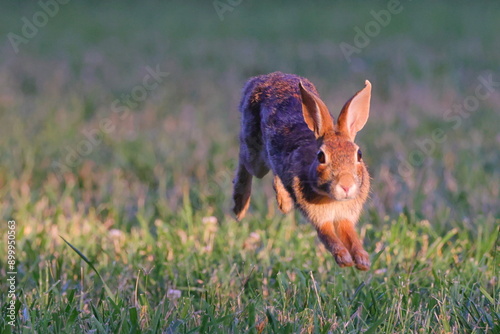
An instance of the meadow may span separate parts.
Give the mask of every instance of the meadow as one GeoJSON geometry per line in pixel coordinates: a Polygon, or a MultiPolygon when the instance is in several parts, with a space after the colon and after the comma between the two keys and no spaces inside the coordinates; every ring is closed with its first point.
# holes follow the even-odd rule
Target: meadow
{"type": "Polygon", "coordinates": [[[0,333],[500,333],[499,239],[500,213],[500,36],[500,3],[492,1],[456,1],[452,3],[425,1],[324,1],[309,3],[296,1],[136,2],[42,2],[3,2],[0,18],[0,317],[0,333]],[[370,120],[356,138],[373,179],[370,199],[357,227],[373,265],[368,272],[339,267],[317,238],[315,230],[296,212],[283,216],[275,203],[271,174],[254,182],[250,211],[244,221],[236,222],[231,213],[232,180],[238,154],[239,102],[241,89],[248,77],[280,70],[310,78],[336,118],[344,102],[369,79],[373,86],[370,120]],[[8,256],[9,230],[15,235],[15,267],[10,268],[8,256]],[[15,269],[16,284],[7,280],[15,269]]]}

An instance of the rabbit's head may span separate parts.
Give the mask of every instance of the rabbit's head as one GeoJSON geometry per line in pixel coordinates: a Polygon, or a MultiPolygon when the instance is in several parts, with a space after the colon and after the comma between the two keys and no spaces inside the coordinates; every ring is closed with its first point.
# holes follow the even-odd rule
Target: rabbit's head
{"type": "Polygon", "coordinates": [[[322,196],[326,196],[334,200],[340,201],[356,199],[366,199],[369,189],[369,175],[362,159],[362,154],[360,149],[354,142],[357,132],[362,129],[368,119],[369,113],[371,90],[371,82],[365,81],[365,87],[346,102],[335,124],[326,106],[319,97],[307,89],[300,83],[303,116],[307,125],[315,134],[317,142],[317,155],[309,170],[309,182],[313,191],[322,196]]]}

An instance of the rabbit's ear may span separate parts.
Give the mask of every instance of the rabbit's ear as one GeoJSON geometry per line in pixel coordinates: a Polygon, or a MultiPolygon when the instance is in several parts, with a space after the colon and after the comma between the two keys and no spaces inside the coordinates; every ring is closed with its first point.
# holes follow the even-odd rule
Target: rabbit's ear
{"type": "Polygon", "coordinates": [[[326,132],[333,130],[333,120],[326,106],[321,99],[318,98],[315,94],[311,92],[303,86],[302,82],[300,82],[299,85],[302,101],[302,111],[304,119],[307,125],[315,134],[316,138],[322,137],[326,132]]]}
{"type": "Polygon", "coordinates": [[[345,104],[339,116],[337,125],[338,131],[345,134],[353,141],[358,131],[362,130],[368,119],[369,115],[371,92],[371,84],[367,79],[365,82],[365,87],[357,93],[349,100],[345,104]]]}

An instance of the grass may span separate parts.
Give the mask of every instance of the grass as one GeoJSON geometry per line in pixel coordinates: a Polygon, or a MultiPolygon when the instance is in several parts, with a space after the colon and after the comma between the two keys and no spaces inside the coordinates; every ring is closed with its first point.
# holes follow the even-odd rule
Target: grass
{"type": "MultiPolygon", "coordinates": [[[[17,270],[15,327],[8,325],[7,279],[0,280],[1,333],[187,333],[191,332],[312,333],[500,333],[499,240],[500,157],[498,127],[499,86],[469,112],[447,114],[454,105],[465,103],[487,75],[500,82],[499,61],[494,51],[500,48],[497,2],[467,3],[402,2],[403,10],[348,63],[339,48],[341,42],[353,43],[356,26],[363,28],[373,18],[369,12],[388,8],[385,2],[264,3],[243,1],[220,20],[211,3],[193,5],[182,2],[154,3],[67,3],[16,55],[6,37],[0,47],[0,215],[3,223],[15,218],[17,270]],[[358,227],[374,263],[368,273],[339,268],[317,239],[315,231],[296,213],[283,216],[277,209],[269,176],[255,183],[249,216],[238,224],[230,215],[231,182],[238,152],[238,101],[241,87],[249,76],[278,70],[300,74],[312,79],[334,115],[368,77],[375,88],[370,121],[357,138],[373,179],[371,198],[358,227]],[[169,74],[127,113],[115,112],[114,100],[124,107],[127,96],[139,90],[150,66],[169,74]],[[432,133],[440,128],[447,138],[432,141],[432,133]],[[112,131],[101,131],[103,119],[115,127],[112,131]]],[[[8,5],[0,14],[0,34],[21,33],[23,15],[29,18],[41,8],[34,2],[8,5]]],[[[7,277],[7,224],[0,224],[0,277],[7,277]]]]}

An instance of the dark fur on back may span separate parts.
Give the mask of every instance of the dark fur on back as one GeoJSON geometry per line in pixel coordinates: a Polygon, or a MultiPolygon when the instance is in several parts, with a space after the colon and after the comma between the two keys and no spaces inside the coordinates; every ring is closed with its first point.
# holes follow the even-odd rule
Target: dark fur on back
{"type": "Polygon", "coordinates": [[[247,152],[243,152],[243,161],[250,173],[258,177],[263,177],[270,169],[281,178],[288,191],[293,195],[291,188],[293,175],[302,179],[308,172],[308,168],[315,157],[317,149],[317,143],[313,132],[309,130],[303,118],[301,97],[299,87],[299,82],[313,93],[318,95],[316,88],[308,79],[294,75],[275,72],[269,74],[251,78],[244,88],[240,108],[242,115],[242,128],[240,139],[248,148],[247,152]]]}

